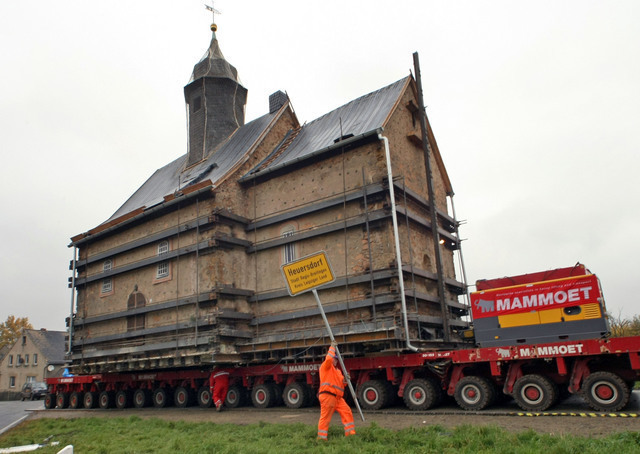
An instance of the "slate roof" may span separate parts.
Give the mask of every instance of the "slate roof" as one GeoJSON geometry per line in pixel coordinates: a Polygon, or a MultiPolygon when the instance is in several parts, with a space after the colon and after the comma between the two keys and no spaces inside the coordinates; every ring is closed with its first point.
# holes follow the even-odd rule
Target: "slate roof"
{"type": "Polygon", "coordinates": [[[378,90],[358,98],[304,125],[290,145],[278,156],[278,150],[240,179],[246,181],[257,175],[262,175],[302,160],[309,158],[335,146],[336,140],[342,137],[352,137],[356,138],[369,134],[373,134],[382,129],[411,78],[408,76],[378,90]]]}
{"type": "Polygon", "coordinates": [[[36,330],[26,330],[25,332],[31,339],[34,344],[40,351],[50,364],[62,364],[65,360],[65,337],[66,333],[62,331],[36,330]]]}
{"type": "Polygon", "coordinates": [[[229,172],[234,165],[238,162],[255,143],[278,113],[274,112],[263,116],[246,124],[240,128],[214,153],[200,163],[182,172],[188,154],[184,155],[158,170],[105,222],[110,221],[141,207],[148,209],[164,201],[164,196],[172,194],[189,186],[208,179],[215,183],[229,172]]]}
{"type": "Polygon", "coordinates": [[[6,345],[1,348],[0,349],[0,362],[6,356],[11,348],[11,345],[6,345]]]}
{"type": "Polygon", "coordinates": [[[207,51],[199,62],[195,66],[189,81],[189,83],[200,78],[207,77],[213,77],[228,78],[242,85],[235,67],[227,62],[220,49],[218,41],[214,33],[209,47],[207,51]]]}
{"type": "MultiPolygon", "coordinates": [[[[285,150],[277,149],[259,165],[240,180],[247,180],[258,174],[263,175],[273,170],[315,155],[335,145],[335,140],[341,137],[373,134],[382,128],[412,77],[408,76],[388,86],[356,99],[303,126],[285,150]]],[[[211,180],[214,185],[234,167],[258,140],[277,115],[277,111],[263,116],[240,127],[220,148],[201,163],[183,171],[186,154],[156,171],[105,223],[109,222],[142,207],[148,209],[163,202],[166,196],[202,181],[211,180]]]]}

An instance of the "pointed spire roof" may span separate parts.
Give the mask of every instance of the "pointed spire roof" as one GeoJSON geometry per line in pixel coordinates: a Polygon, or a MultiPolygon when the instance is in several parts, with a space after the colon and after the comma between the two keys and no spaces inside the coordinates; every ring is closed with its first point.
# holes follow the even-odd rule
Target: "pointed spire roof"
{"type": "Polygon", "coordinates": [[[242,85],[235,67],[228,63],[221,51],[219,45],[215,32],[212,25],[212,37],[210,45],[208,49],[200,61],[195,65],[190,79],[189,84],[198,79],[206,77],[223,78],[228,78],[242,85]]]}

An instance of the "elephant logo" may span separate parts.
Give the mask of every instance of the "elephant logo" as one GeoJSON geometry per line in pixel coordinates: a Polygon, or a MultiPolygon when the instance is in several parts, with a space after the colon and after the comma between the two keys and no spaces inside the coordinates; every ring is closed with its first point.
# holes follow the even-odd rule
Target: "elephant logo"
{"type": "Polygon", "coordinates": [[[475,303],[476,309],[481,311],[481,313],[486,313],[493,312],[494,310],[494,301],[490,300],[486,300],[478,299],[475,303]]]}

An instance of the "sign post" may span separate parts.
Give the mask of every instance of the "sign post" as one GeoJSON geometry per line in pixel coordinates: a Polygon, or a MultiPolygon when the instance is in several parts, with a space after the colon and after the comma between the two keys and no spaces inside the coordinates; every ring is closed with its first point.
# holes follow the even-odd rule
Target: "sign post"
{"type": "MultiPolygon", "coordinates": [[[[325,253],[322,251],[286,264],[281,267],[282,272],[288,287],[289,295],[294,296],[311,290],[317,303],[331,341],[336,342],[317,292],[316,288],[320,286],[334,281],[335,278],[325,253]]],[[[363,422],[365,419],[361,409],[354,389],[347,371],[342,357],[337,346],[335,348],[337,356],[350,391],[363,422]]]]}

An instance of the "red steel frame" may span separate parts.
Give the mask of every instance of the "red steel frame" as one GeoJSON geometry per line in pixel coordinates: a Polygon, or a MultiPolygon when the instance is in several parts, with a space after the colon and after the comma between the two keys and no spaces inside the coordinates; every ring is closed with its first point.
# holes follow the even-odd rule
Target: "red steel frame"
{"type": "MultiPolygon", "coordinates": [[[[629,365],[612,370],[631,380],[640,378],[640,336],[623,338],[595,339],[528,345],[447,350],[373,357],[344,358],[345,365],[357,385],[361,385],[373,377],[385,380],[399,387],[398,395],[402,397],[405,385],[417,375],[424,375],[429,365],[439,364],[443,365],[439,378],[449,395],[453,395],[457,382],[471,370],[475,373],[481,372],[504,386],[504,392],[510,393],[516,380],[523,374],[522,369],[533,362],[542,360],[555,366],[552,374],[568,382],[570,391],[577,392],[583,379],[590,373],[589,363],[593,361],[606,361],[616,358],[629,365]]],[[[124,374],[105,374],[52,378],[46,379],[52,393],[80,391],[112,391],[137,388],[150,389],[165,387],[186,386],[196,389],[208,380],[210,372],[202,370],[178,370],[124,374]]],[[[298,381],[317,388],[319,362],[312,363],[274,364],[238,367],[232,374],[232,381],[249,389],[266,382],[272,382],[285,385],[298,381]]],[[[429,372],[433,377],[439,375],[429,372]]]]}

